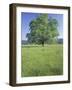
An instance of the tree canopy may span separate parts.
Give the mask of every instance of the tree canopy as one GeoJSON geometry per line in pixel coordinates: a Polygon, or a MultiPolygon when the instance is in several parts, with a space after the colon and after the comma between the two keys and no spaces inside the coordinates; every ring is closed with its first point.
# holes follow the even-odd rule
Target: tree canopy
{"type": "Polygon", "coordinates": [[[53,43],[54,39],[55,40],[59,33],[58,32],[57,28],[58,24],[57,20],[50,17],[48,20],[48,14],[40,14],[37,18],[32,20],[29,24],[30,29],[30,33],[27,33],[27,37],[29,42],[32,43],[42,44],[44,46],[45,41],[46,42],[49,43],[53,43]]]}

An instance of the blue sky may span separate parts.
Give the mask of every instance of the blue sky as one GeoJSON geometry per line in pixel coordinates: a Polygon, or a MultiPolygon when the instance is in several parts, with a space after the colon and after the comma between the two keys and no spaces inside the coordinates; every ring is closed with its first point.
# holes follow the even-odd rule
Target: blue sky
{"type": "MultiPolygon", "coordinates": [[[[29,33],[29,24],[31,20],[36,19],[39,14],[40,13],[28,13],[22,12],[21,15],[21,36],[22,40],[27,40],[26,34],[29,33]]],[[[58,30],[59,34],[58,38],[63,38],[63,14],[54,14],[48,13],[48,18],[52,17],[52,18],[57,20],[58,22],[58,30]]]]}

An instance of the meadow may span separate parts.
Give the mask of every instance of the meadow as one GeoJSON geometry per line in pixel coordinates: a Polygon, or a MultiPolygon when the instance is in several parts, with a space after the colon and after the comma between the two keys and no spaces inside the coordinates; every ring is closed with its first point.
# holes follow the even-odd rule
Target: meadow
{"type": "Polygon", "coordinates": [[[40,45],[28,45],[22,46],[22,52],[21,50],[22,55],[22,59],[21,70],[21,76],[24,77],[39,76],[47,76],[62,75],[63,73],[63,45],[61,44],[56,44],[54,45],[46,45],[43,47],[40,45]]]}

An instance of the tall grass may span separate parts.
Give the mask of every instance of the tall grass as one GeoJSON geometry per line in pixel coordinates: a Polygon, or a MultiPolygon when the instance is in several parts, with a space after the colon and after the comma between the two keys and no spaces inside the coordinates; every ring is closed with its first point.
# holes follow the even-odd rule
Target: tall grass
{"type": "Polygon", "coordinates": [[[30,76],[28,77],[33,76],[47,76],[58,75],[62,75],[63,73],[63,46],[60,44],[56,44],[58,45],[45,45],[43,48],[40,44],[40,46],[37,45],[37,46],[34,45],[33,47],[32,45],[26,46],[22,46],[22,58],[21,73],[22,77],[25,77],[30,76]]]}

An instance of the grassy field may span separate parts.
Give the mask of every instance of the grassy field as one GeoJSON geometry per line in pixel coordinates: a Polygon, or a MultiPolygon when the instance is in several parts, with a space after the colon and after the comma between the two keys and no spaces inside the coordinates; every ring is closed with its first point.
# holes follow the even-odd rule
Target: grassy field
{"type": "Polygon", "coordinates": [[[58,75],[62,75],[63,73],[63,45],[59,44],[55,45],[45,45],[44,47],[40,46],[34,46],[36,45],[32,46],[22,46],[22,62],[21,71],[21,75],[22,77],[35,76],[47,76],[58,75]]]}

